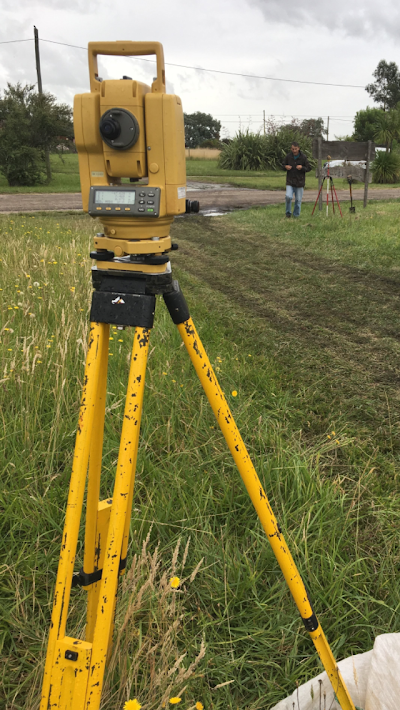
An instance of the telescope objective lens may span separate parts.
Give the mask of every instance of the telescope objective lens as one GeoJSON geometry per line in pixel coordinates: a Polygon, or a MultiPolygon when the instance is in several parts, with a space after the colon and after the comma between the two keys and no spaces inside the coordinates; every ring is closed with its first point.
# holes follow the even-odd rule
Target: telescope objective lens
{"type": "Polygon", "coordinates": [[[120,134],[121,130],[120,124],[114,119],[109,117],[101,121],[100,126],[100,132],[103,137],[109,140],[113,140],[117,138],[120,134]]]}

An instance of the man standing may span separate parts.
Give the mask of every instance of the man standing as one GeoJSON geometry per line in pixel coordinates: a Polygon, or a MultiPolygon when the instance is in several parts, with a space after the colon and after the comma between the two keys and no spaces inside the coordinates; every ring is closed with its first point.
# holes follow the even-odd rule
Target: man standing
{"type": "Polygon", "coordinates": [[[298,142],[293,142],[291,146],[291,152],[286,156],[282,166],[287,172],[286,179],[286,217],[289,218],[292,216],[291,211],[291,203],[294,194],[295,197],[295,204],[293,214],[295,218],[300,216],[302,199],[305,183],[305,173],[311,170],[308,160],[305,154],[301,152],[298,142]]]}

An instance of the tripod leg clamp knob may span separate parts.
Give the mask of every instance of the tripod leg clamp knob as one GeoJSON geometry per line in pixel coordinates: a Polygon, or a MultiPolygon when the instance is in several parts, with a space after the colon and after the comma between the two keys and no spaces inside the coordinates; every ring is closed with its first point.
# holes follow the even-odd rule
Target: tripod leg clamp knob
{"type": "Polygon", "coordinates": [[[190,318],[189,308],[181,291],[178,283],[175,279],[173,282],[173,292],[163,294],[164,301],[169,311],[171,317],[175,325],[178,325],[184,322],[190,318]]]}

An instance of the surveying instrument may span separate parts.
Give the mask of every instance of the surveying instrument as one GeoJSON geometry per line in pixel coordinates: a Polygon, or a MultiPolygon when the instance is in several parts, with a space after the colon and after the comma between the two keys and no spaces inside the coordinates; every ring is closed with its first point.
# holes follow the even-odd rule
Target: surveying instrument
{"type": "Polygon", "coordinates": [[[306,588],[294,562],[203,347],[178,284],[172,278],[169,254],[174,248],[169,233],[174,216],[194,207],[186,204],[186,177],[183,111],[180,98],[166,93],[163,48],[158,42],[120,42],[89,42],[90,93],[75,96],[74,119],[84,211],[100,219],[104,231],[95,236],[92,274],[94,290],[91,306],[89,340],[70,485],[48,642],[40,710],[99,710],[105,669],[111,650],[118,581],[126,567],[131,513],[149,341],[155,313],[156,295],[161,294],[172,319],[177,327],[292,594],[304,624],[312,639],[343,710],[354,710],[354,706],[313,608],[306,588]],[[109,325],[135,328],[119,453],[112,499],[99,500],[106,399],[109,325]],[[98,75],[97,58],[98,54],[121,56],[156,55],[157,75],[151,87],[127,77],[120,80],[101,80],[98,75]],[[66,628],[71,592],[75,586],[87,592],[85,640],[66,636],[66,628]],[[86,484],[87,488],[83,569],[73,573],[86,484]]]}
{"type": "MultiPolygon", "coordinates": [[[[325,180],[327,180],[326,193],[326,216],[328,216],[329,206],[329,189],[331,193],[332,205],[333,214],[335,213],[335,209],[333,193],[334,193],[339,211],[341,217],[343,217],[339,201],[337,195],[332,176],[330,174],[330,169],[329,162],[327,162],[326,167],[326,171],[324,175],[312,212],[312,217],[320,197],[323,187],[325,180]]],[[[328,155],[326,160],[330,161],[331,157],[328,155]]]]}

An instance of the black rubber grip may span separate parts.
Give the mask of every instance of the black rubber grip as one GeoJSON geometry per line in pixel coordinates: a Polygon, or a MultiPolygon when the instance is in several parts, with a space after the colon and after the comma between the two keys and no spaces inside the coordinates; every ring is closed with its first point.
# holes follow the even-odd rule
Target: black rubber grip
{"type": "Polygon", "coordinates": [[[184,322],[190,318],[189,308],[188,307],[185,299],[180,289],[178,282],[175,280],[173,283],[173,292],[163,294],[164,301],[168,309],[174,324],[178,325],[184,322]]]}

